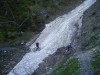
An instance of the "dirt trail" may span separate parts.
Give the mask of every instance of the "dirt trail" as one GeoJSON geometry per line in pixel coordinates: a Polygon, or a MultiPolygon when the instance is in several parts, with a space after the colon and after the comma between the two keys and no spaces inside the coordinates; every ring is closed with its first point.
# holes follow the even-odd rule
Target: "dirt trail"
{"type": "Polygon", "coordinates": [[[90,51],[86,52],[82,53],[84,52],[79,52],[81,53],[77,55],[76,58],[78,58],[78,61],[80,65],[80,75],[92,75],[92,71],[91,71],[89,66],[91,61],[91,55],[92,51],[90,51]]]}
{"type": "Polygon", "coordinates": [[[80,66],[79,75],[93,75],[93,72],[91,68],[90,67],[92,57],[92,53],[93,53],[95,49],[91,49],[93,50],[85,51],[76,51],[74,55],[75,58],[77,58],[80,66]]]}

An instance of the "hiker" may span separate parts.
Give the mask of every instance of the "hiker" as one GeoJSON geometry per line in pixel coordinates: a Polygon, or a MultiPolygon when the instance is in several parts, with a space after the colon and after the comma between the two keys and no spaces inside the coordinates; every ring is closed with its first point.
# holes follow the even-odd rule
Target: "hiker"
{"type": "Polygon", "coordinates": [[[69,55],[71,52],[72,47],[71,44],[66,47],[66,51],[69,55]]]}
{"type": "Polygon", "coordinates": [[[36,44],[37,50],[39,47],[39,42],[37,42],[36,44]]]}
{"type": "Polygon", "coordinates": [[[70,45],[67,46],[68,51],[72,49],[72,46],[70,45]]]}

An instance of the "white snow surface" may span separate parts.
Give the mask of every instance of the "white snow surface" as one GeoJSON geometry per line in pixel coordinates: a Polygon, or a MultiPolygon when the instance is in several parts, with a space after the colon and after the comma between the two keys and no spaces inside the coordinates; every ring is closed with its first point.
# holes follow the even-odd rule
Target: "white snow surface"
{"type": "Polygon", "coordinates": [[[82,24],[82,17],[84,12],[92,5],[97,1],[95,0],[87,0],[85,1],[80,5],[73,10],[67,14],[64,15],[57,18],[53,21],[48,24],[45,25],[45,29],[41,32],[41,34],[37,40],[30,46],[31,52],[27,53],[17,65],[6,75],[30,75],[38,68],[40,63],[42,63],[45,58],[52,54],[56,52],[57,49],[61,47],[66,46],[71,43],[72,39],[72,38],[74,34],[77,30],[77,27],[75,25],[77,24],[79,29],[81,28],[82,24]],[[40,43],[40,49],[39,51],[35,51],[34,53],[35,47],[35,43],[38,42],[40,43]]]}

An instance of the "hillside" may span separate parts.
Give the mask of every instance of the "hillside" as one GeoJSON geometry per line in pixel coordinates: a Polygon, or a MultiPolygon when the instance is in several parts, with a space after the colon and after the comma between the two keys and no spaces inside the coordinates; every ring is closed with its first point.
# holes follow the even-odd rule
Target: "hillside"
{"type": "Polygon", "coordinates": [[[0,74],[2,75],[6,75],[6,74],[10,75],[14,73],[20,75],[28,74],[31,75],[32,72],[32,75],[100,75],[100,21],[100,0],[97,0],[97,2],[91,6],[91,4],[93,0],[86,0],[91,2],[86,3],[86,9],[83,3],[84,8],[79,12],[75,10],[74,11],[75,7],[79,6],[84,1],[82,0],[29,0],[31,1],[25,0],[10,0],[12,1],[2,0],[4,1],[0,1],[1,5],[0,10],[0,61],[0,74]],[[35,48],[35,44],[38,40],[40,44],[40,50],[36,51],[34,50],[35,48]],[[66,48],[70,43],[72,47],[72,49],[68,52],[66,52],[66,48]],[[89,3],[91,7],[87,10],[89,3]],[[41,61],[43,57],[43,61],[44,62],[40,63],[41,61]],[[37,66],[38,62],[39,64],[38,67],[37,66]],[[26,65],[24,66],[24,68],[22,64],[26,65]],[[15,66],[17,63],[17,67],[15,66]],[[24,69],[22,70],[19,69],[24,69]]]}
{"type": "Polygon", "coordinates": [[[7,74],[14,66],[16,64],[20,61],[25,54],[25,53],[29,52],[28,46],[27,48],[25,45],[25,43],[31,39],[35,39],[32,41],[34,42],[39,35],[39,32],[42,31],[46,23],[48,23],[53,20],[57,17],[64,14],[64,13],[68,13],[70,11],[75,7],[82,3],[82,0],[29,0],[13,0],[7,1],[9,0],[1,0],[0,3],[0,53],[1,58],[0,65],[1,63],[0,67],[1,67],[0,73],[3,75],[7,74]],[[20,44],[23,43],[24,41],[24,44],[20,44]]]}

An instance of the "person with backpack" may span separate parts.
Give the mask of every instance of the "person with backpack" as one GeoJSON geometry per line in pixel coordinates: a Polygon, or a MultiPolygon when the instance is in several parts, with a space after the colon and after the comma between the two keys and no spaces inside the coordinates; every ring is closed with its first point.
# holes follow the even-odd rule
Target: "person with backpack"
{"type": "Polygon", "coordinates": [[[66,48],[66,52],[70,54],[72,49],[71,43],[70,46],[69,44],[66,48]]]}

